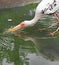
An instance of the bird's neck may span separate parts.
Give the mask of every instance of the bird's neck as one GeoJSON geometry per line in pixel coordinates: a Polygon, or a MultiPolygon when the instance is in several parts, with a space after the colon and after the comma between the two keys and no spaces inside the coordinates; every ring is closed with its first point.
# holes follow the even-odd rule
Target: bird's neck
{"type": "Polygon", "coordinates": [[[33,25],[37,23],[40,18],[39,16],[36,16],[31,20],[30,21],[33,25]]]}

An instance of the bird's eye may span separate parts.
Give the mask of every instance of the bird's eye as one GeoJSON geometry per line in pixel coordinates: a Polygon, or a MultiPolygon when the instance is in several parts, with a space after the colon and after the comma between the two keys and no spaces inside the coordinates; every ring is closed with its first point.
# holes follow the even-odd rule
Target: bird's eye
{"type": "Polygon", "coordinates": [[[21,27],[24,28],[25,26],[25,24],[23,23],[21,23],[21,27]]]}

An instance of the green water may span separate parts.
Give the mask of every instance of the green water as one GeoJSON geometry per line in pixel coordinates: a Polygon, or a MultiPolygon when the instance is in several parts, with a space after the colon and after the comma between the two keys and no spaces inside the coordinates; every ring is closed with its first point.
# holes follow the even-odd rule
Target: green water
{"type": "Polygon", "coordinates": [[[38,30],[44,27],[46,27],[46,28],[54,22],[56,22],[56,20],[54,19],[52,19],[52,15],[49,15],[41,20],[36,24],[32,27],[29,27],[25,29],[16,31],[17,32],[11,33],[3,33],[10,28],[15,26],[21,22],[22,21],[27,20],[31,20],[34,16],[34,9],[36,8],[37,4],[30,4],[30,5],[19,7],[18,8],[4,9],[0,10],[0,65],[59,65],[59,37],[57,33],[54,37],[53,37],[49,35],[49,33],[55,30],[56,30],[57,26],[51,29],[47,29],[44,31],[42,31],[38,30]],[[12,19],[12,21],[8,21],[8,19],[12,19]]]}

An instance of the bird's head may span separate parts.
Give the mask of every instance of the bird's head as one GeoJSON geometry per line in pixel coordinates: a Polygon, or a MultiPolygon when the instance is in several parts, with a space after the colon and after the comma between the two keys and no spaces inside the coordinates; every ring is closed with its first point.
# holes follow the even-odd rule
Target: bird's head
{"type": "Polygon", "coordinates": [[[7,32],[14,32],[14,31],[22,29],[27,27],[31,25],[30,24],[29,21],[25,21],[23,22],[22,22],[16,26],[12,28],[7,30],[7,32]]]}

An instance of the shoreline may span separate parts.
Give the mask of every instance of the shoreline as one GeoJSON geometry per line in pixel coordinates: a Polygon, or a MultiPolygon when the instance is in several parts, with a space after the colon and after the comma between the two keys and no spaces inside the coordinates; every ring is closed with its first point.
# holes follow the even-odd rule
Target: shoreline
{"type": "Polygon", "coordinates": [[[22,6],[24,6],[28,4],[35,3],[39,3],[41,1],[38,0],[37,1],[25,2],[27,1],[20,3],[21,2],[10,4],[12,3],[6,4],[0,4],[0,9],[8,8],[12,8],[22,6]]]}

